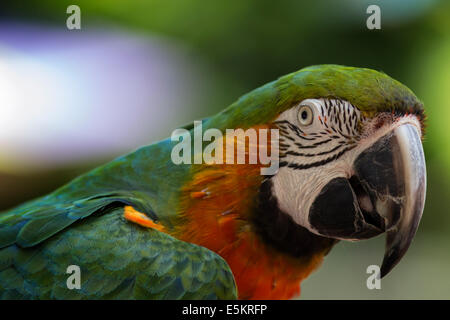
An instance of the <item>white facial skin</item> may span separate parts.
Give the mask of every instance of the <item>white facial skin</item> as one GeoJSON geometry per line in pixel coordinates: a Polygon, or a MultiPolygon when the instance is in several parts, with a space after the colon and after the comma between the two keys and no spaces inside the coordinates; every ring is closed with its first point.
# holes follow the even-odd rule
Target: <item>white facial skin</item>
{"type": "MultiPolygon", "coordinates": [[[[415,126],[421,136],[421,125],[416,115],[408,115],[399,117],[388,113],[383,113],[372,119],[364,117],[358,109],[346,101],[331,99],[307,99],[282,113],[274,122],[280,130],[280,168],[277,174],[272,178],[274,194],[278,200],[280,209],[290,215],[295,222],[314,233],[319,234],[309,223],[308,218],[310,207],[324,186],[333,179],[338,177],[349,178],[354,175],[353,163],[360,153],[369,147],[380,138],[398,126],[409,123],[415,126]]],[[[366,204],[371,205],[370,201],[366,204]]]]}

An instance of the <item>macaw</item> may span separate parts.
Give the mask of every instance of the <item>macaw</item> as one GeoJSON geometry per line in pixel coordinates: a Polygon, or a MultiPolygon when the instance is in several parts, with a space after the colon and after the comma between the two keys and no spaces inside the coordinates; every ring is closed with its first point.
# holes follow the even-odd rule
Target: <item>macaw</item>
{"type": "MultiPolygon", "coordinates": [[[[425,120],[423,105],[410,89],[387,75],[370,69],[318,64],[281,77],[243,96],[221,112],[201,122],[204,130],[213,128],[225,133],[227,129],[278,129],[278,170],[269,176],[261,174],[262,163],[173,163],[171,155],[178,141],[169,138],[140,148],[80,176],[53,192],[0,214],[0,296],[4,299],[288,299],[299,296],[301,281],[318,268],[325,256],[337,242],[362,240],[386,233],[386,251],[381,267],[381,276],[385,276],[403,257],[415,234],[423,211],[426,189],[426,173],[422,142],[425,120]],[[78,288],[69,288],[70,265],[79,267],[80,283],[78,288]]],[[[193,125],[183,127],[192,133],[193,125]]],[[[268,150],[272,145],[272,140],[265,143],[268,150]]]]}

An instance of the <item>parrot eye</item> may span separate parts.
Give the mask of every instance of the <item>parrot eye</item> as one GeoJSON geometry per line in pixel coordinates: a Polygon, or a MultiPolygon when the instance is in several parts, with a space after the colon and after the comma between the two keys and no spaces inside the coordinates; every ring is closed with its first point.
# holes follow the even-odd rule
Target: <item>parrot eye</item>
{"type": "Polygon", "coordinates": [[[298,119],[301,125],[306,126],[310,125],[313,121],[313,111],[310,106],[305,105],[301,105],[298,112],[298,119]]]}

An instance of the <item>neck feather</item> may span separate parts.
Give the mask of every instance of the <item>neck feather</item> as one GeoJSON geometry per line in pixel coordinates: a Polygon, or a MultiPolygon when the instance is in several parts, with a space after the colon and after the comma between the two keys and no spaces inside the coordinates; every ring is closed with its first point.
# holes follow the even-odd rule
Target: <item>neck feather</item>
{"type": "Polygon", "coordinates": [[[272,195],[272,181],[260,175],[259,167],[252,165],[215,165],[211,166],[199,165],[194,170],[193,177],[182,189],[181,200],[179,210],[180,222],[173,235],[179,239],[206,247],[222,256],[228,263],[235,277],[240,299],[288,299],[300,293],[300,282],[319,266],[322,260],[336,241],[315,235],[304,228],[294,223],[290,216],[280,210],[276,198],[272,195]]]}

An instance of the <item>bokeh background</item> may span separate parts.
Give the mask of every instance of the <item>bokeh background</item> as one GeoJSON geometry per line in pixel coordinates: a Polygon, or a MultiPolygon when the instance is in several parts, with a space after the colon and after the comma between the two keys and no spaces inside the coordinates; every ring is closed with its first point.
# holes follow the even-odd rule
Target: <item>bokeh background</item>
{"type": "Polygon", "coordinates": [[[425,211],[415,240],[403,260],[381,283],[381,290],[367,290],[367,265],[381,263],[384,250],[384,237],[357,243],[340,243],[328,255],[323,266],[302,284],[302,299],[450,299],[450,293],[450,19],[450,0],[407,0],[279,1],[257,0],[221,1],[184,0],[164,1],[111,0],[105,1],[38,1],[2,2],[0,12],[0,211],[51,191],[81,173],[137,147],[169,136],[175,127],[215,114],[248,91],[285,74],[313,64],[331,63],[371,68],[383,71],[410,87],[425,103],[428,120],[427,136],[424,143],[428,174],[428,187],[425,211]],[[67,30],[67,8],[72,3],[81,7],[81,30],[67,30]],[[381,30],[367,30],[367,8],[372,3],[381,7],[381,30]]]}

